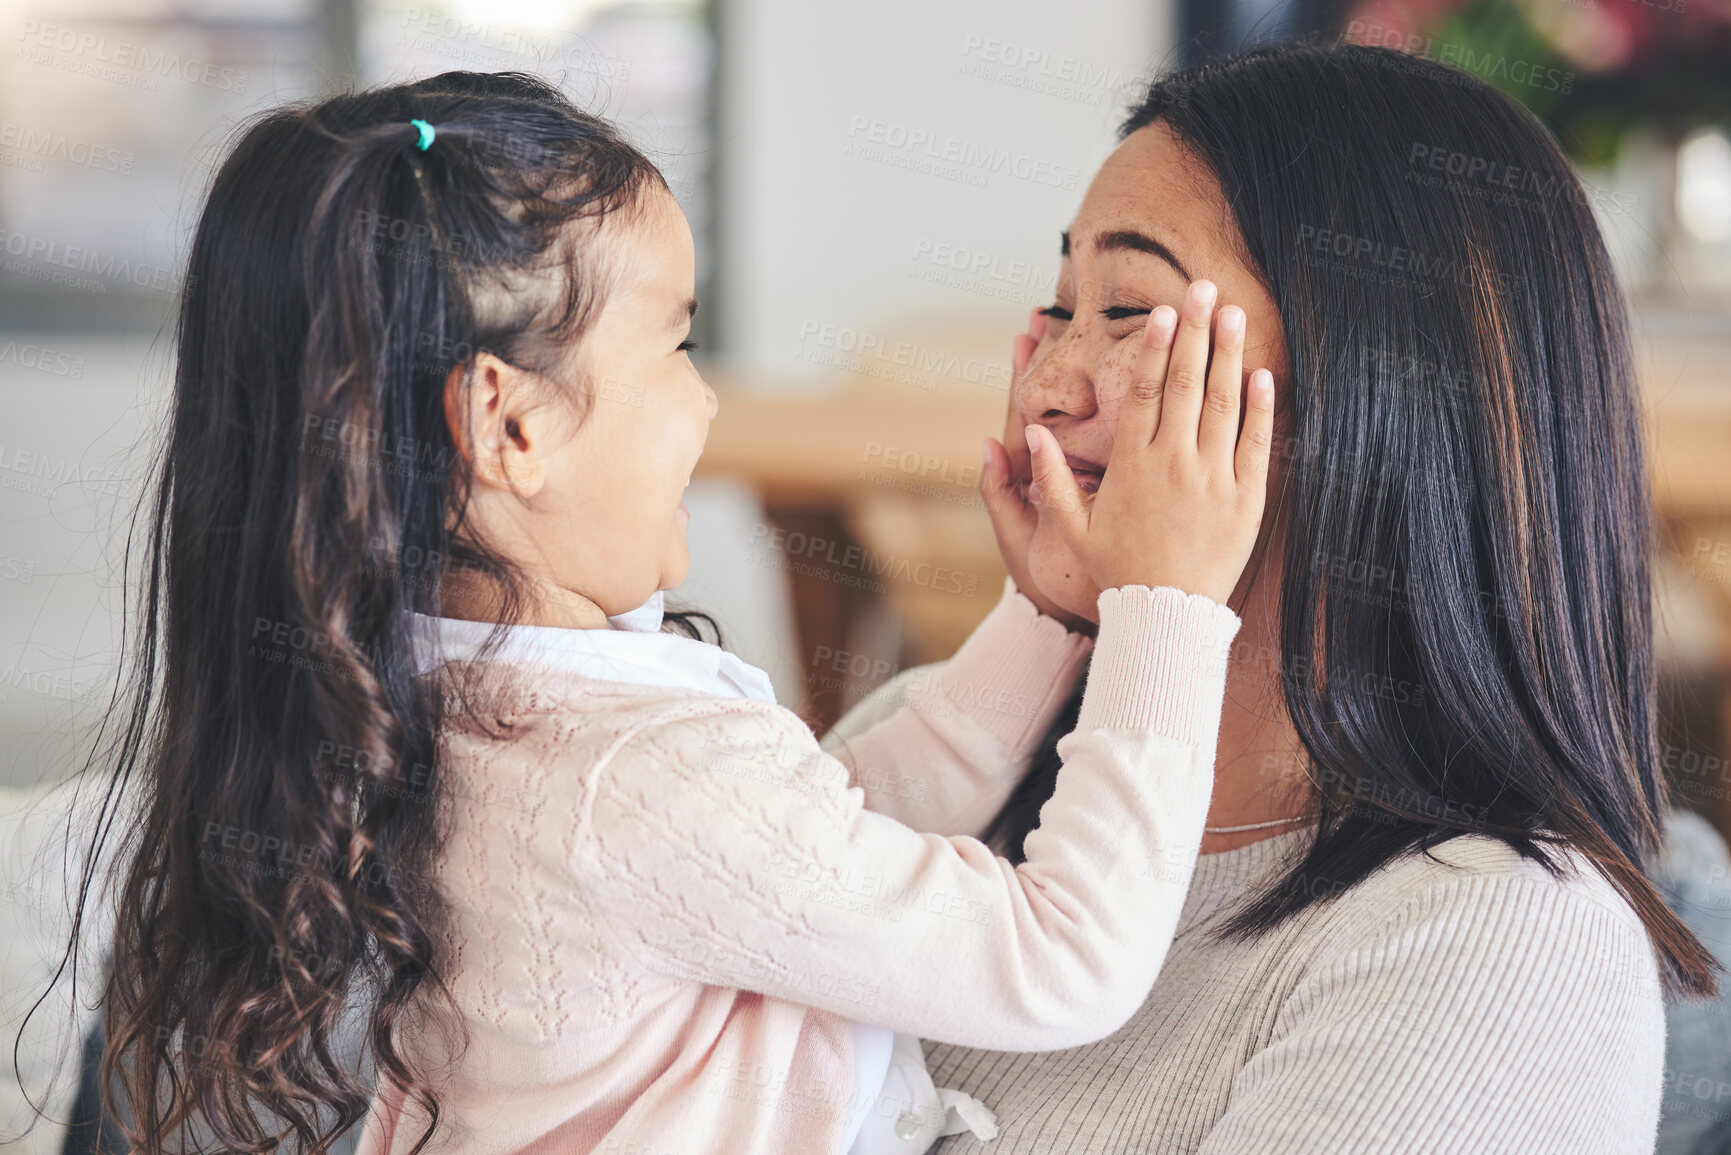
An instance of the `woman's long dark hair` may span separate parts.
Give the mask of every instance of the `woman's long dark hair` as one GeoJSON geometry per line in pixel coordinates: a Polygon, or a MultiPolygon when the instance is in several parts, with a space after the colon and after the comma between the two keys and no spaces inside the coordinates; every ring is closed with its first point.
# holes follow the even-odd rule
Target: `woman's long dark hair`
{"type": "MultiPolygon", "coordinates": [[[[1584,189],[1542,124],[1494,88],[1447,66],[1374,47],[1282,45],[1203,65],[1155,81],[1120,136],[1160,122],[1217,177],[1247,253],[1278,306],[1291,361],[1284,491],[1270,499],[1286,542],[1280,586],[1280,665],[1285,705],[1307,754],[1318,827],[1302,858],[1228,922],[1223,933],[1248,938],[1355,884],[1395,857],[1471,833],[1491,836],[1558,873],[1553,845],[1577,849],[1619,890],[1649,930],[1668,990],[1711,994],[1717,964],[1650,886],[1641,866],[1657,848],[1666,801],[1655,734],[1651,561],[1656,543],[1624,306],[1584,189]]],[[[993,839],[1016,853],[1056,780],[1055,739],[1074,722],[1073,712],[1057,720],[1036,765],[994,822],[993,839]]]]}
{"type": "Polygon", "coordinates": [[[113,759],[110,814],[134,798],[105,1018],[104,1086],[119,1086],[135,1145],[148,1154],[209,1144],[229,1151],[326,1150],[368,1107],[362,1060],[413,1098],[437,1124],[437,1102],[401,1043],[420,1006],[448,1002],[438,967],[446,915],[433,878],[440,843],[438,729],[460,704],[414,674],[410,612],[438,613],[440,575],[465,566],[496,580],[509,622],[524,606],[525,578],[464,526],[468,480],[442,408],[447,376],[482,350],[569,387],[569,352],[604,300],[608,268],[589,243],[604,216],[632,212],[661,175],[605,122],[576,110],[555,88],[531,75],[456,73],[270,112],[250,125],[216,173],[194,239],[181,309],[171,427],[153,497],[139,633],[113,759]],[[339,1018],[365,1007],[365,1056],[344,1055],[335,1043],[339,1018]],[[437,136],[424,151],[412,117],[430,122],[437,136]]]}

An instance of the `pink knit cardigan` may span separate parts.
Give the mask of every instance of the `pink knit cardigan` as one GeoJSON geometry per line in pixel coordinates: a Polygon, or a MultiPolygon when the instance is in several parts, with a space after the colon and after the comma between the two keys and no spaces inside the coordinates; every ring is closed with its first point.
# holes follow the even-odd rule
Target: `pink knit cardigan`
{"type": "MultiPolygon", "coordinates": [[[[793,712],[766,702],[584,677],[567,670],[503,661],[484,671],[490,727],[458,720],[443,735],[442,771],[450,829],[436,881],[454,912],[443,970],[461,1021],[425,1011],[404,1040],[441,1106],[432,1151],[653,1155],[838,1152],[851,1082],[850,1018],[954,1044],[1005,1050],[1067,1049],[1110,1035],[1142,1005],[1159,970],[1183,904],[1209,800],[1228,649],[1239,619],[1214,601],[1165,588],[1127,587],[1101,595],[1098,642],[1065,631],[1007,584],[1003,598],[950,662],[911,691],[894,714],[831,755],[793,712]],[[1095,651],[1078,729],[1059,743],[1064,769],[1016,868],[976,839],[1014,786],[1093,645],[1095,651]]],[[[421,1137],[426,1116],[388,1084],[376,1098],[361,1138],[361,1155],[402,1155],[421,1137]]]]}

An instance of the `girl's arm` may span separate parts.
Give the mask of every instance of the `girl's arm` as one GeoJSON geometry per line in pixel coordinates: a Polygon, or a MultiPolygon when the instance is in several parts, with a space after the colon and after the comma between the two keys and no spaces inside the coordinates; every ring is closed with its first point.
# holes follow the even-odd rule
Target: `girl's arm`
{"type": "Polygon", "coordinates": [[[865,807],[920,831],[978,836],[1007,799],[1057,712],[1062,708],[1093,645],[1093,639],[1071,631],[1038,611],[1007,577],[1002,598],[948,662],[898,678],[891,689],[897,700],[893,713],[849,738],[846,717],[825,739],[822,746],[850,770],[850,783],[863,790],[865,807]]]}
{"type": "MultiPolygon", "coordinates": [[[[1012,468],[1012,456],[1021,456],[1023,418],[1013,397],[1008,398],[1004,444],[985,440],[979,491],[1009,574],[1000,603],[946,664],[900,676],[841,720],[824,739],[824,747],[849,766],[866,797],[865,805],[919,830],[943,834],[981,834],[1014,789],[1054,716],[1063,708],[1093,640],[1064,626],[1087,630],[1089,625],[1044,598],[1029,578],[1028,551],[1038,517],[1013,479],[1028,472],[1012,468]],[[854,714],[881,709],[885,692],[902,699],[898,713],[877,723],[851,727],[854,714]]],[[[1028,332],[1015,337],[1012,347],[1013,379],[1020,380],[1047,328],[1047,316],[1031,309],[1028,332]]]]}
{"type": "Polygon", "coordinates": [[[1063,765],[1018,867],[996,857],[976,838],[921,833],[863,807],[863,794],[837,781],[845,771],[786,712],[751,703],[720,703],[628,736],[599,767],[580,814],[570,859],[600,918],[645,965],[669,976],[754,990],[944,1041],[997,1049],[1059,1049],[1104,1037],[1127,1021],[1147,996],[1174,934],[1208,811],[1229,644],[1240,623],[1226,606],[1260,533],[1272,433],[1273,385],[1266,369],[1250,374],[1242,432],[1238,423],[1244,327],[1242,309],[1226,309],[1217,341],[1210,338],[1216,291],[1197,281],[1186,295],[1184,319],[1164,304],[1151,311],[1098,492],[1084,496],[1050,429],[1026,426],[1040,525],[1049,519],[1099,595],[1099,636],[1077,727],[1057,745],[1063,765]],[[883,996],[864,1012],[859,983],[873,983],[883,996]]]}
{"type": "Polygon", "coordinates": [[[1013,867],[973,838],[922,833],[863,807],[863,795],[790,712],[753,702],[712,702],[704,715],[653,727],[627,740],[599,771],[572,854],[578,880],[599,918],[645,967],[669,977],[752,990],[934,1039],[996,1049],[1041,1050],[1079,1045],[1115,1031],[1141,1005],[1160,968],[1185,897],[1211,792],[1213,752],[1223,699],[1226,650],[1240,623],[1232,612],[1203,596],[1129,585],[1100,595],[1100,637],[1077,730],[1058,745],[1064,764],[1022,865],[1013,867]]]}

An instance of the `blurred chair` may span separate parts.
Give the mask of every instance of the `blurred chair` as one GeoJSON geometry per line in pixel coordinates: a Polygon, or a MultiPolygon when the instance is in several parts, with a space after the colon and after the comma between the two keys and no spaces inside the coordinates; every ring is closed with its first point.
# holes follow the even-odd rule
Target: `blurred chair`
{"type": "MultiPolygon", "coordinates": [[[[95,1007],[110,933],[99,915],[86,922],[77,967],[76,1000],[70,968],[60,969],[72,926],[71,911],[85,857],[84,839],[94,827],[88,808],[100,791],[85,790],[75,811],[72,785],[44,783],[36,786],[0,787],[0,1036],[8,1060],[0,1064],[0,1146],[10,1155],[54,1155],[63,1149],[66,1124],[81,1086],[81,1067],[101,1053],[84,1044],[98,1018],[95,1007]],[[28,1015],[28,1029],[19,1038],[28,1015]]],[[[93,899],[92,910],[106,909],[93,899]]]]}
{"type": "MultiPolygon", "coordinates": [[[[1731,1150],[1731,977],[1722,979],[1720,996],[1709,1004],[1677,999],[1667,1005],[1666,1076],[1656,1155],[1722,1155],[1731,1150]]],[[[1731,970],[1731,853],[1714,827],[1697,813],[1677,809],[1667,821],[1665,845],[1653,876],[1670,906],[1724,966],[1731,970]]]]}
{"type": "Polygon", "coordinates": [[[771,548],[764,505],[751,485],[733,477],[702,475],[694,478],[683,499],[691,514],[687,537],[692,563],[687,581],[667,595],[669,608],[701,610],[717,621],[725,648],[768,672],[780,703],[799,713],[805,701],[805,679],[786,572],[781,568],[752,561],[753,557],[772,557],[777,552],[771,548]]]}

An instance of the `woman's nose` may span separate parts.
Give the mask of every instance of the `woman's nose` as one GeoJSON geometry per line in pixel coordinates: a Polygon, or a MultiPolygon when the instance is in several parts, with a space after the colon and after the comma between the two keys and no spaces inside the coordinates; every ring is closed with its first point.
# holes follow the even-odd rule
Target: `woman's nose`
{"type": "Polygon", "coordinates": [[[718,398],[712,387],[704,380],[703,385],[708,419],[712,421],[717,416],[719,403],[718,398]]]}
{"type": "Polygon", "coordinates": [[[1059,415],[1085,419],[1093,415],[1098,407],[1090,368],[1082,356],[1083,351],[1076,342],[1061,340],[1045,357],[1036,356],[1017,387],[1017,402],[1026,423],[1059,415]]]}

